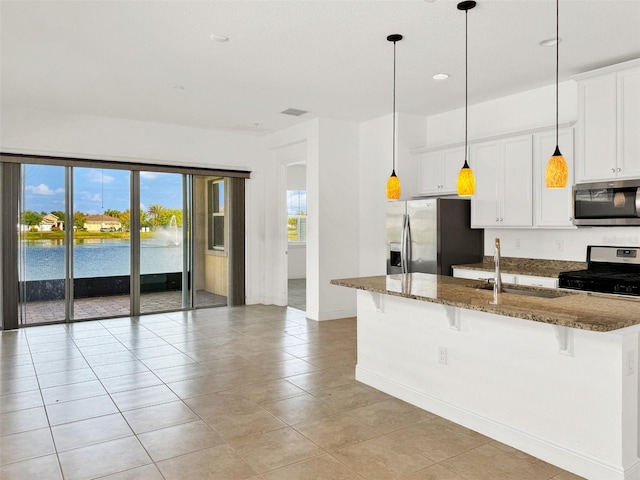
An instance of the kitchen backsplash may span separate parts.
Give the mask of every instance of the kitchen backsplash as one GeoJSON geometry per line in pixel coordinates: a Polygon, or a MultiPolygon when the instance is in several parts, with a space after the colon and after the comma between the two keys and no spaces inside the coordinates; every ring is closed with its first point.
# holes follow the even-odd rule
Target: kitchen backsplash
{"type": "Polygon", "coordinates": [[[573,229],[486,229],[484,254],[492,256],[494,251],[494,238],[500,238],[502,255],[506,257],[533,258],[544,259],[578,261],[586,261],[586,250],[588,245],[635,246],[640,246],[640,227],[582,227],[573,229]]]}

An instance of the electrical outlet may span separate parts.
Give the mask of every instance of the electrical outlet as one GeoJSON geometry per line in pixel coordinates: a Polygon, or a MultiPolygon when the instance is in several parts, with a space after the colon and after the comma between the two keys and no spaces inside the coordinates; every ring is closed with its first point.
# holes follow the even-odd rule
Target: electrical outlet
{"type": "Polygon", "coordinates": [[[445,365],[447,364],[447,351],[446,347],[438,347],[438,363],[445,365]]]}
{"type": "Polygon", "coordinates": [[[521,239],[517,238],[515,240],[515,249],[518,250],[521,248],[521,239]]]}
{"type": "Polygon", "coordinates": [[[564,250],[564,241],[562,240],[556,240],[556,251],[561,252],[564,250]]]}

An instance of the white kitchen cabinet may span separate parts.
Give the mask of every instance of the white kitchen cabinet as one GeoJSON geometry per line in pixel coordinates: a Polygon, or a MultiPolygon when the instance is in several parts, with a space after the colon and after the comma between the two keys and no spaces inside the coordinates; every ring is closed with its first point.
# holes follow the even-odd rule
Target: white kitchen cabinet
{"type": "Polygon", "coordinates": [[[492,141],[475,143],[470,146],[469,163],[474,172],[476,180],[476,191],[472,201],[472,227],[531,227],[533,223],[533,207],[532,134],[527,134],[492,141]]]}
{"type": "Polygon", "coordinates": [[[555,129],[549,131],[535,133],[533,137],[534,147],[534,226],[539,227],[552,227],[577,228],[573,225],[572,218],[573,211],[572,202],[572,189],[574,174],[574,141],[573,128],[564,128],[559,131],[558,141],[560,150],[568,164],[569,175],[566,188],[560,189],[548,189],[545,184],[545,172],[548,161],[554,152],[556,144],[556,136],[555,129]]]}
{"type": "Polygon", "coordinates": [[[546,277],[533,276],[527,275],[515,275],[515,282],[517,285],[530,286],[542,287],[547,288],[558,288],[558,278],[546,277]]]}
{"type": "Polygon", "coordinates": [[[457,190],[457,179],[458,173],[464,162],[464,147],[455,147],[427,152],[418,155],[418,170],[419,174],[418,191],[419,195],[434,195],[455,194],[457,190]]]}
{"type": "Polygon", "coordinates": [[[619,146],[618,157],[618,167],[621,171],[617,176],[628,178],[640,178],[640,65],[639,67],[622,71],[617,74],[618,90],[618,142],[619,146]]]}
{"type": "MultiPolygon", "coordinates": [[[[458,278],[462,278],[474,280],[485,280],[494,278],[496,272],[490,271],[465,269],[453,267],[453,276],[458,278]]],[[[501,278],[503,283],[508,283],[512,284],[516,283],[515,279],[515,275],[511,274],[507,274],[501,273],[501,278]]]]}
{"type": "Polygon", "coordinates": [[[579,75],[574,77],[578,82],[578,135],[576,163],[576,178],[578,182],[597,181],[640,177],[640,107],[640,60],[636,60],[579,75]]]}
{"type": "MultiPolygon", "coordinates": [[[[548,277],[543,277],[528,275],[501,273],[502,282],[505,283],[526,286],[532,286],[548,288],[558,288],[558,278],[548,277]]],[[[494,278],[496,272],[484,270],[475,270],[453,267],[453,276],[457,278],[462,278],[476,280],[485,280],[494,278]]]]}

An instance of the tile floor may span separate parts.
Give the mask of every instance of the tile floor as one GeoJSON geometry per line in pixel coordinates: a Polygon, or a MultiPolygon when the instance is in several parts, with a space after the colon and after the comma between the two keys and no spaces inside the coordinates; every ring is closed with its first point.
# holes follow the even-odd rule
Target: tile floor
{"type": "MultiPolygon", "coordinates": [[[[131,312],[130,307],[130,297],[126,295],[113,295],[115,296],[93,297],[76,299],[74,305],[74,318],[78,320],[125,315],[131,312]]],[[[34,301],[26,303],[21,313],[21,325],[27,325],[59,322],[65,320],[65,302],[61,299],[51,301],[34,301]]],[[[163,292],[143,293],[140,298],[141,312],[146,313],[181,309],[182,304],[182,291],[167,291],[163,292]]],[[[227,297],[202,290],[197,290],[194,304],[198,307],[215,307],[227,305],[227,297]]]]}
{"type": "Polygon", "coordinates": [[[326,322],[307,321],[301,310],[271,306],[219,308],[140,317],[34,327],[0,333],[0,477],[4,480],[105,479],[116,480],[231,479],[275,480],[340,479],[475,480],[576,480],[575,476],[479,434],[383,394],[354,380],[356,353],[355,318],[326,322]]]}

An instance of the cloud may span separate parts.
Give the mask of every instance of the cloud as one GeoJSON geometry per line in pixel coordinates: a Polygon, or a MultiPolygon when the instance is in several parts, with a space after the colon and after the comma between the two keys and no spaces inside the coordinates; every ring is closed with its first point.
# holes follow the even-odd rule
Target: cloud
{"type": "Polygon", "coordinates": [[[102,198],[100,194],[98,193],[93,194],[89,192],[80,192],[78,195],[79,199],[89,202],[100,202],[102,198]]]}
{"type": "Polygon", "coordinates": [[[30,193],[36,195],[45,195],[49,196],[54,195],[57,193],[63,193],[64,189],[60,188],[53,190],[48,186],[44,184],[41,184],[36,186],[30,185],[26,186],[25,190],[30,193]]]}
{"type": "Polygon", "coordinates": [[[141,171],[140,173],[140,177],[143,179],[147,179],[149,180],[154,179],[158,177],[158,173],[156,172],[141,171]]]}
{"type": "Polygon", "coordinates": [[[114,180],[114,177],[107,174],[103,171],[97,170],[87,170],[87,176],[90,182],[95,183],[111,184],[114,180]]]}

